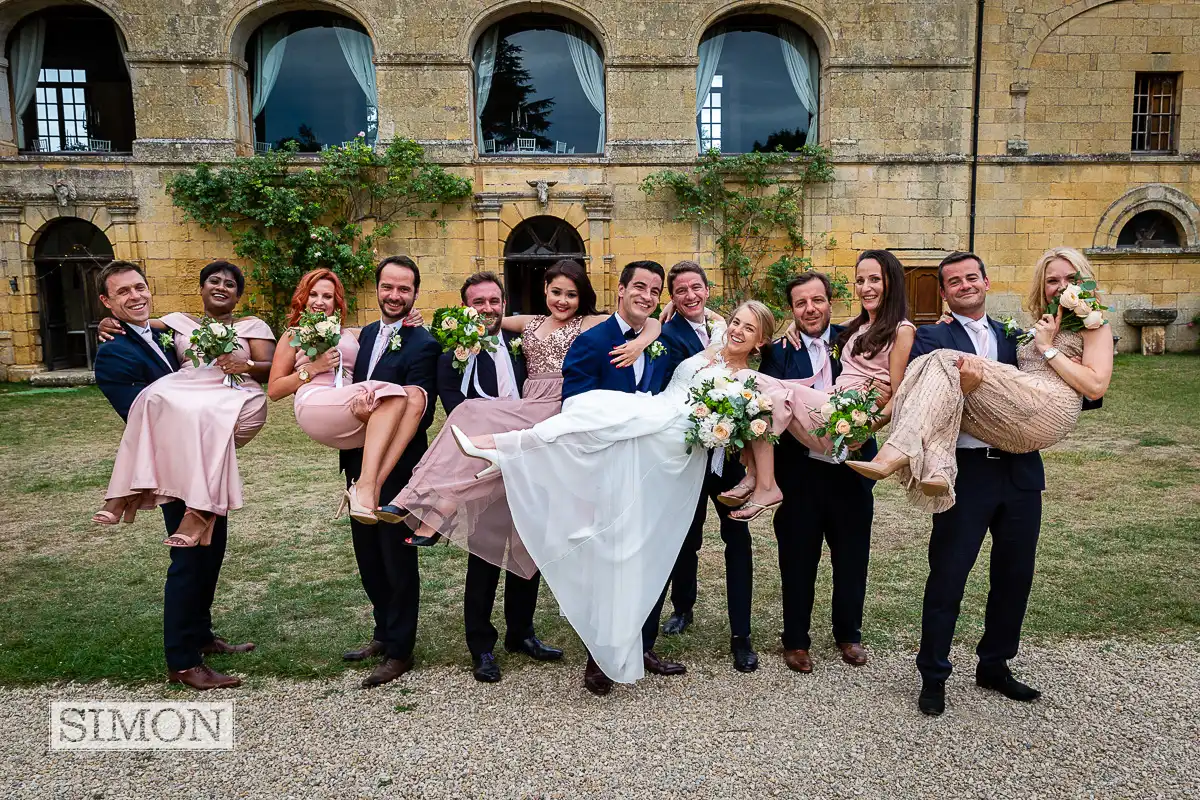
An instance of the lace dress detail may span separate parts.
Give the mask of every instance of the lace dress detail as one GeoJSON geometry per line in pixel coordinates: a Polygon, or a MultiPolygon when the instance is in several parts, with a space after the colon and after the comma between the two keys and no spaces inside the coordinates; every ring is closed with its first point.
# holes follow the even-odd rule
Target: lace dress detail
{"type": "Polygon", "coordinates": [[[564,360],[570,347],[581,331],[584,319],[582,315],[576,316],[544,338],[535,333],[547,319],[547,315],[537,315],[527,324],[522,333],[522,349],[526,362],[528,375],[533,376],[561,372],[564,360]]]}

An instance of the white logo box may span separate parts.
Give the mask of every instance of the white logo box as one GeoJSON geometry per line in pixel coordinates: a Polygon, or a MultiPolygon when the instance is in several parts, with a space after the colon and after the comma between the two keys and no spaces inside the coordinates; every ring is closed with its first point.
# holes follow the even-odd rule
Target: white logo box
{"type": "Polygon", "coordinates": [[[50,749],[54,751],[83,750],[231,750],[234,746],[234,701],[214,702],[117,702],[85,701],[55,701],[50,703],[50,749]]]}

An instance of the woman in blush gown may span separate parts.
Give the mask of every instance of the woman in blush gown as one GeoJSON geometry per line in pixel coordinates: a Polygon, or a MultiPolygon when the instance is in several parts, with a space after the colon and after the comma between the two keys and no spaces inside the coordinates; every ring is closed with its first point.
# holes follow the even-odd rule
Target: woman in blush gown
{"type": "Polygon", "coordinates": [[[343,495],[343,505],[354,519],[367,524],[400,521],[399,517],[377,512],[381,482],[391,472],[416,433],[428,400],[422,388],[374,380],[353,383],[353,366],[359,352],[357,328],[342,328],[339,344],[310,360],[306,353],[291,345],[292,331],[304,311],[336,314],[344,322],[348,310],[343,286],[336,274],[329,269],[317,269],[303,275],[292,298],[287,331],[276,350],[267,391],[273,401],[295,394],[294,411],[298,425],[313,441],[340,450],[363,448],[363,462],[359,479],[343,495]]]}
{"type": "MultiPolygon", "coordinates": [[[[814,452],[830,454],[831,444],[829,437],[816,437],[810,432],[824,423],[820,410],[834,391],[862,388],[870,384],[881,390],[882,418],[877,425],[883,426],[891,414],[890,395],[904,374],[915,335],[915,326],[908,319],[903,265],[890,251],[868,250],[859,255],[855,269],[855,292],[862,306],[860,314],[845,325],[836,345],[841,357],[842,370],[835,382],[820,390],[812,387],[822,375],[800,380],[781,380],[758,373],[754,375],[760,389],[773,400],[772,423],[774,433],[789,432],[805,447],[814,452]]],[[[750,521],[779,507],[783,497],[774,478],[774,449],[763,440],[743,452],[748,474],[743,482],[721,496],[722,501],[739,508],[729,515],[735,519],[750,521]]],[[[826,353],[826,365],[833,355],[826,353]]]]}
{"type": "Polygon", "coordinates": [[[847,462],[853,469],[877,481],[895,473],[907,489],[911,504],[934,514],[948,510],[955,502],[953,489],[957,471],[955,445],[961,431],[1009,453],[1026,453],[1046,448],[1064,439],[1075,427],[1084,397],[1095,399],[1104,395],[1111,379],[1113,363],[1112,333],[1098,310],[1089,322],[1094,326],[1080,331],[1061,330],[1062,310],[1056,317],[1045,313],[1049,303],[1078,279],[1094,281],[1092,268],[1083,253],[1063,246],[1046,251],[1037,263],[1026,307],[1036,321],[1033,340],[1017,348],[1017,367],[957,351],[937,350],[913,360],[893,400],[892,429],[886,443],[872,462],[847,462]],[[966,396],[962,392],[957,364],[961,358],[976,360],[984,376],[981,384],[966,396]]]}
{"type": "MultiPolygon", "coordinates": [[[[462,454],[450,432],[453,425],[470,435],[526,429],[557,414],[561,410],[562,364],[576,336],[609,318],[596,310],[596,294],[583,267],[573,260],[561,260],[550,267],[545,274],[545,296],[550,315],[515,315],[502,319],[503,329],[520,333],[528,375],[518,400],[467,399],[451,412],[403,491],[391,502],[409,512],[408,524],[416,530],[406,543],[421,546],[435,543],[441,536],[481,558],[527,579],[538,570],[516,533],[504,493],[504,482],[495,474],[477,480],[478,463],[462,454]]],[[[660,327],[649,323],[637,339],[614,351],[614,364],[630,364],[656,338],[660,327]]]]}
{"type": "Polygon", "coordinates": [[[466,453],[499,466],[513,520],[521,539],[557,599],[561,609],[604,674],[615,681],[630,683],[644,676],[641,628],[667,581],[692,520],[692,512],[703,481],[708,452],[685,442],[691,408],[688,394],[700,371],[717,363],[735,370],[747,367],[747,358],[768,339],[774,327],[773,315],[764,304],[752,301],[740,305],[727,325],[718,328],[708,349],[680,363],[664,392],[654,395],[595,389],[573,397],[558,414],[528,429],[470,438],[460,432],[455,435],[466,453]]]}
{"type": "MultiPolygon", "coordinates": [[[[267,376],[276,341],[267,323],[253,316],[234,319],[233,311],[245,288],[242,270],[223,260],[206,265],[200,273],[200,292],[206,316],[233,327],[238,336],[239,348],[209,365],[194,366],[184,354],[200,321],[190,314],[172,313],[150,323],[156,337],[169,337],[182,369],[151,384],[135,400],[116,458],[103,509],[92,518],[100,524],[115,524],[120,517],[131,522],[137,509],[181,499],[188,508],[177,531],[163,542],[169,546],[188,547],[208,543],[216,516],[224,516],[243,505],[242,485],[235,450],[255,437],[267,419],[266,398],[260,383],[267,376]],[[242,376],[240,384],[230,381],[232,375],[242,376]]],[[[107,322],[100,327],[108,334],[124,334],[122,326],[107,322]]]]}

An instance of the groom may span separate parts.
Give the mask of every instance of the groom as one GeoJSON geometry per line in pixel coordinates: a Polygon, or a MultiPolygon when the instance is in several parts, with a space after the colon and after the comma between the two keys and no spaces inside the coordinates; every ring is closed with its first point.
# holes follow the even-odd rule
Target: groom
{"type": "MultiPolygon", "coordinates": [[[[217,516],[210,545],[187,548],[172,547],[164,590],[164,644],[169,680],[199,690],[240,686],[241,679],[215,672],[204,663],[204,655],[247,652],[255,647],[249,643],[233,645],[215,636],[212,630],[211,607],[227,541],[227,517],[217,516]]],[[[123,326],[125,333],[99,345],[94,368],[97,386],[124,421],[139,393],[151,383],[179,369],[174,348],[162,349],[150,329],[151,295],[143,270],[131,262],[115,261],[103,268],[99,275],[100,301],[123,326]]],[[[185,504],[180,499],[161,506],[168,536],[174,533],[184,516],[185,504]]]]}
{"type": "MultiPolygon", "coordinates": [[[[634,393],[657,394],[662,388],[666,358],[651,358],[644,352],[630,368],[617,369],[611,362],[611,351],[636,337],[659,304],[665,275],[662,265],[652,261],[633,261],[625,267],[619,278],[617,311],[605,322],[578,336],[570,347],[563,366],[563,404],[574,396],[597,389],[634,393]]],[[[658,614],[661,609],[661,599],[657,608],[651,612],[643,627],[644,666],[647,671],[661,675],[676,675],[686,672],[684,665],[663,660],[653,650],[658,628],[658,614]]],[[[613,681],[604,674],[590,655],[584,675],[584,687],[596,695],[604,695],[611,691],[613,681]]]]}

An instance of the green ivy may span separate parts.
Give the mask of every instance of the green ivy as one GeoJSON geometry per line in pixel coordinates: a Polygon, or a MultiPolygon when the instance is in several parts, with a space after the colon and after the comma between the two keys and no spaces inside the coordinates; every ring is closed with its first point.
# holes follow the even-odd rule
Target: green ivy
{"type": "MultiPolygon", "coordinates": [[[[788,281],[797,274],[814,267],[807,254],[814,242],[803,234],[806,201],[812,185],[833,181],[833,168],[829,161],[830,150],[807,144],[792,154],[781,150],[725,156],[714,148],[700,156],[690,173],[666,169],[649,175],[640,186],[648,196],[663,191],[670,193],[678,206],[675,220],[698,223],[715,235],[724,279],[724,295],[717,303],[727,309],[749,298],[765,301],[778,316],[784,316],[790,304],[783,291],[788,281]],[[776,239],[785,242],[783,253],[771,249],[776,239]]],[[[850,298],[847,278],[833,271],[834,299],[850,298]]],[[[814,238],[835,247],[837,242],[823,233],[814,238]]]]}
{"type": "Polygon", "coordinates": [[[234,160],[229,166],[216,169],[205,163],[172,178],[166,186],[174,204],[204,228],[229,232],[236,255],[251,262],[249,306],[279,330],[299,278],[311,269],[326,267],[337,273],[347,288],[347,302],[353,302],[354,291],[369,281],[378,258],[375,243],[388,237],[400,217],[438,218],[438,206],[461,202],[472,195],[472,183],[426,161],[423,148],[413,140],[397,139],[379,153],[361,138],[322,151],[319,168],[297,165],[295,142],[282,149],[234,160]]]}

